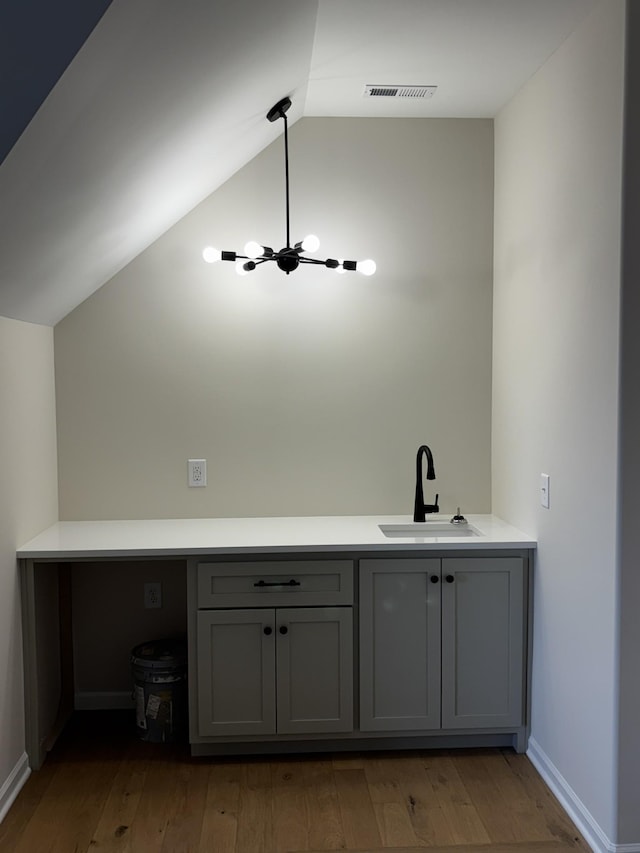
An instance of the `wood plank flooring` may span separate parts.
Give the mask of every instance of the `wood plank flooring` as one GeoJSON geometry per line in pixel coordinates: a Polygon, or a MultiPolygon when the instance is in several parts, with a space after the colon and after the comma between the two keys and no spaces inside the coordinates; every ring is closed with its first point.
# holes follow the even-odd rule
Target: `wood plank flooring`
{"type": "Polygon", "coordinates": [[[40,772],[33,773],[0,827],[0,853],[215,853],[415,853],[422,848],[434,853],[555,853],[590,850],[526,757],[507,750],[420,751],[297,757],[191,759],[186,745],[153,745],[138,741],[130,714],[86,712],[76,714],[40,772]]]}

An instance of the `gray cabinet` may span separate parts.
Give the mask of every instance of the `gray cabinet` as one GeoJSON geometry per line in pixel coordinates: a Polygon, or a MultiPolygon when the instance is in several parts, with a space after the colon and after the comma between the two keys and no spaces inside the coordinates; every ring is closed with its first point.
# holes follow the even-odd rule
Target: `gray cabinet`
{"type": "Polygon", "coordinates": [[[275,732],[276,722],[275,689],[275,639],[273,635],[274,610],[201,610],[197,615],[198,728],[200,735],[241,735],[270,734],[275,732]]]}
{"type": "Polygon", "coordinates": [[[310,734],[320,732],[347,732],[353,729],[352,694],[352,610],[344,607],[293,608],[199,611],[197,619],[198,661],[198,718],[200,735],[310,734]]]}
{"type": "Polygon", "coordinates": [[[349,560],[309,560],[282,561],[202,562],[197,564],[197,608],[321,606],[330,605],[353,605],[353,563],[349,560]]]}
{"type": "Polygon", "coordinates": [[[380,560],[361,560],[360,565],[360,727],[362,731],[380,731],[427,730],[440,728],[440,699],[441,661],[440,650],[441,608],[440,559],[384,559],[380,560]]]}
{"type": "Polygon", "coordinates": [[[362,731],[476,730],[519,727],[523,725],[525,680],[525,563],[520,557],[473,557],[466,558],[361,560],[360,567],[360,724],[362,731]]]}
{"type": "Polygon", "coordinates": [[[353,564],[346,560],[276,562],[202,563],[196,566],[198,605],[195,626],[197,688],[190,695],[197,700],[197,737],[281,735],[352,732],[353,728],[353,564]]]}
{"type": "Polygon", "coordinates": [[[522,559],[505,557],[493,558],[442,559],[442,728],[459,729],[519,726],[523,721],[524,699],[524,650],[525,646],[524,569],[522,559]]]}
{"type": "Polygon", "coordinates": [[[285,734],[295,734],[325,732],[349,732],[353,730],[353,658],[352,649],[353,629],[351,608],[342,607],[276,609],[277,636],[276,640],[277,732],[285,734]]]}

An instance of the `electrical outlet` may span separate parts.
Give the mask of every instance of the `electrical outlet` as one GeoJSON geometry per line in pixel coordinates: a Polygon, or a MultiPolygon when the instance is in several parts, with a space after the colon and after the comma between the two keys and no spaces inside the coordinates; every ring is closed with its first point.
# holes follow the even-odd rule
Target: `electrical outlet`
{"type": "Polygon", "coordinates": [[[149,582],[144,584],[144,605],[145,609],[156,609],[162,607],[162,597],[161,582],[149,582]]]}
{"type": "Polygon", "coordinates": [[[206,487],[207,481],[206,459],[188,459],[188,483],[189,487],[206,487]]]}

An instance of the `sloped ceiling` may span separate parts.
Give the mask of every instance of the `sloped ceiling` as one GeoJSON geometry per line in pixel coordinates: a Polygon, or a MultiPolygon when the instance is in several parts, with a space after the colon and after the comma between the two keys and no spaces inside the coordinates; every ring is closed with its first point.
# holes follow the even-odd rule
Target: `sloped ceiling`
{"type": "Polygon", "coordinates": [[[281,134],[281,122],[267,123],[264,113],[285,94],[292,98],[291,124],[303,115],[493,117],[600,0],[215,0],[95,0],[93,21],[87,10],[75,30],[63,21],[64,39],[52,24],[47,48],[59,44],[60,54],[49,66],[62,75],[41,104],[18,74],[10,91],[16,135],[25,127],[25,111],[37,110],[0,166],[0,315],[52,326],[281,134]],[[363,99],[364,83],[437,84],[438,90],[431,100],[363,99]],[[71,44],[88,36],[80,48],[71,44]]]}

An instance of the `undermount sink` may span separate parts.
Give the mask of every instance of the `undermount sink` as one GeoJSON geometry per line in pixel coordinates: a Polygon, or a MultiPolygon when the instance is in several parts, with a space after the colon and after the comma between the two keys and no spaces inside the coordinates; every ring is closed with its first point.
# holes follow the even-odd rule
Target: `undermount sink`
{"type": "Polygon", "coordinates": [[[448,521],[424,521],[426,522],[403,523],[391,523],[378,525],[379,529],[387,538],[414,538],[437,537],[462,538],[481,535],[478,530],[469,524],[453,524],[448,521]]]}

